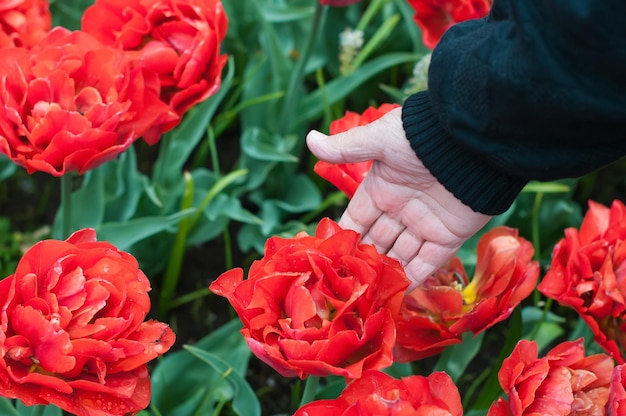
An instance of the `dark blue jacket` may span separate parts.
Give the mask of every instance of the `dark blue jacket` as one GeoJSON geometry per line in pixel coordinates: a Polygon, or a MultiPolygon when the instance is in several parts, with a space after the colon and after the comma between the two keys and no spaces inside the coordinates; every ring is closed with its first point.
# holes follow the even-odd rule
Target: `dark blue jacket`
{"type": "Polygon", "coordinates": [[[495,0],[489,17],[456,24],[447,31],[433,52],[429,73],[428,91],[412,95],[403,106],[403,123],[408,138],[417,155],[436,178],[457,197],[475,210],[489,215],[506,211],[528,180],[548,180],[581,176],[626,155],[626,0],[495,0]]]}

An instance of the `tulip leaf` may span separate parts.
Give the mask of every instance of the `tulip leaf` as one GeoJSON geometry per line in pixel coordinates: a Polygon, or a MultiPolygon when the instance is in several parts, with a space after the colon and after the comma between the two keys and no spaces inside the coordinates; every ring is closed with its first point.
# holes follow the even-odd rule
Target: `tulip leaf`
{"type": "Polygon", "coordinates": [[[242,151],[248,156],[259,160],[279,162],[297,162],[298,158],[290,153],[296,143],[295,136],[284,137],[276,134],[272,134],[261,129],[255,128],[251,128],[244,131],[241,139],[242,151]]]}
{"type": "Polygon", "coordinates": [[[413,46],[412,50],[425,53],[429,51],[422,42],[422,34],[420,28],[415,23],[413,17],[415,13],[415,9],[405,0],[393,0],[396,7],[403,17],[401,17],[406,29],[403,33],[405,37],[410,38],[413,46]]]}
{"type": "Polygon", "coordinates": [[[315,209],[321,204],[322,200],[319,190],[310,177],[303,175],[297,175],[295,176],[290,176],[287,181],[287,186],[284,195],[284,199],[274,201],[275,205],[287,212],[293,213],[309,211],[315,209]]]}
{"type": "MultiPolygon", "coordinates": [[[[153,386],[152,393],[152,407],[156,408],[163,415],[189,416],[202,415],[211,415],[220,402],[232,399],[235,391],[232,384],[223,377],[223,372],[204,365],[200,365],[197,357],[187,350],[181,350],[168,354],[160,360],[152,372],[151,377],[153,386]]],[[[251,353],[244,338],[240,334],[241,323],[240,319],[234,319],[212,332],[194,344],[194,348],[208,352],[221,358],[227,367],[232,368],[232,372],[238,374],[245,374],[251,353]]]]}
{"type": "Polygon", "coordinates": [[[333,104],[346,97],[366,81],[378,73],[393,66],[409,62],[416,62],[421,56],[420,54],[396,52],[383,55],[369,61],[360,66],[356,71],[346,76],[334,79],[326,84],[323,90],[319,89],[316,90],[301,100],[299,105],[298,112],[299,116],[298,123],[305,123],[323,115],[324,108],[324,104],[333,104]]]}
{"type": "Polygon", "coordinates": [[[218,372],[222,374],[224,378],[232,387],[234,391],[234,395],[232,405],[233,409],[238,415],[251,416],[261,415],[261,411],[260,404],[255,393],[245,379],[217,355],[211,353],[190,345],[185,345],[183,348],[208,365],[218,372]]]}
{"type": "Polygon", "coordinates": [[[0,182],[8,178],[13,175],[13,174],[17,169],[17,165],[12,161],[4,155],[0,155],[0,182]]]}
{"type": "Polygon", "coordinates": [[[522,307],[523,329],[523,338],[532,340],[536,342],[540,352],[550,345],[561,336],[565,333],[562,327],[566,320],[552,312],[533,306],[522,307]]]}
{"type": "Polygon", "coordinates": [[[314,7],[306,6],[291,6],[283,4],[279,6],[268,4],[261,9],[260,11],[266,21],[273,23],[282,23],[311,18],[314,11],[314,7]]]}
{"type": "Polygon", "coordinates": [[[58,1],[50,1],[49,7],[52,17],[52,27],[61,26],[71,30],[79,30],[81,27],[81,21],[84,10],[93,4],[95,0],[73,0],[72,2],[58,1]]]}
{"type": "Polygon", "coordinates": [[[184,165],[197,145],[206,134],[207,128],[217,109],[230,87],[234,73],[234,64],[231,58],[227,66],[227,72],[217,93],[201,103],[193,107],[185,116],[179,126],[164,135],[159,144],[159,155],[154,165],[153,173],[154,183],[166,188],[171,188],[180,182],[184,165]]]}
{"type": "Polygon", "coordinates": [[[511,353],[520,339],[522,334],[522,317],[521,308],[515,308],[512,313],[508,321],[510,325],[508,330],[508,334],[504,335],[505,339],[497,361],[493,366],[493,369],[483,384],[481,380],[482,389],[472,408],[475,409],[487,409],[491,404],[501,394],[502,390],[499,384],[498,375],[498,371],[501,367],[502,363],[511,353]]]}
{"type": "Polygon", "coordinates": [[[28,406],[24,405],[21,401],[17,401],[16,406],[17,414],[20,416],[63,416],[63,413],[61,409],[53,405],[43,406],[28,406]],[[43,408],[42,412],[39,411],[43,408]]]}
{"type": "Polygon", "coordinates": [[[184,218],[194,213],[195,209],[189,209],[166,216],[152,216],[142,217],[123,222],[114,222],[106,223],[97,228],[98,239],[102,241],[107,241],[121,250],[128,250],[133,244],[146,238],[168,229],[174,226],[184,218]]]}
{"type": "Polygon", "coordinates": [[[15,407],[13,406],[12,401],[6,398],[2,397],[0,397],[0,414],[4,416],[20,416],[20,415],[15,407]]]}
{"type": "Polygon", "coordinates": [[[436,365],[433,371],[443,371],[447,373],[455,383],[457,383],[467,367],[480,350],[483,340],[485,332],[482,332],[475,336],[471,332],[463,333],[463,339],[462,343],[451,346],[447,348],[442,352],[436,365]]]}
{"type": "Polygon", "coordinates": [[[523,188],[521,192],[526,192],[539,193],[537,192],[546,193],[566,193],[570,192],[572,188],[568,185],[563,183],[557,182],[541,182],[531,181],[523,188]]]}
{"type": "Polygon", "coordinates": [[[140,199],[144,192],[148,187],[149,182],[147,177],[140,172],[137,167],[137,160],[135,147],[131,146],[128,150],[121,154],[119,158],[111,162],[104,164],[101,168],[105,172],[104,181],[105,185],[106,207],[104,222],[121,221],[126,221],[133,217],[136,212],[140,199]]]}
{"type": "MultiPolygon", "coordinates": [[[[105,182],[103,168],[102,166],[86,173],[82,178],[82,182],[80,188],[71,194],[71,213],[69,229],[76,230],[86,228],[96,228],[103,223],[105,211],[105,182]]],[[[62,235],[62,217],[63,207],[62,204],[58,208],[52,228],[52,234],[54,238],[60,238],[65,239],[67,236],[62,235]]]]}

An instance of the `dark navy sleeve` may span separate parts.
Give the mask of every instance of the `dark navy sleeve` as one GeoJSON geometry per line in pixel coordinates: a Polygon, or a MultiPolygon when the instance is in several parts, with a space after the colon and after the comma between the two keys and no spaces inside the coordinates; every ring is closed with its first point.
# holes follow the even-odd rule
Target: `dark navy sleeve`
{"type": "Polygon", "coordinates": [[[456,24],[446,32],[434,51],[429,69],[428,90],[409,97],[403,106],[403,123],[408,138],[417,155],[436,178],[459,199],[477,211],[493,215],[506,211],[528,180],[548,180],[581,176],[626,155],[626,0],[495,0],[489,17],[456,24]]]}

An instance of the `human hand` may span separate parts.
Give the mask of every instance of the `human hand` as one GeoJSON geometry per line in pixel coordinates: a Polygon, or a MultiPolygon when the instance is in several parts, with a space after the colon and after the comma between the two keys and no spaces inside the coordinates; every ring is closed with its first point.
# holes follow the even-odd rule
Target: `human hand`
{"type": "Polygon", "coordinates": [[[402,264],[411,282],[409,291],[418,286],[422,281],[452,258],[463,243],[487,223],[491,216],[476,212],[464,204],[438,182],[418,158],[407,140],[402,123],[400,107],[366,126],[356,127],[344,133],[328,136],[313,130],[307,136],[307,144],[312,153],[322,160],[332,163],[353,163],[374,160],[373,165],[349,203],[339,222],[341,227],[355,230],[361,234],[363,243],[375,245],[379,251],[399,260],[402,264]]]}

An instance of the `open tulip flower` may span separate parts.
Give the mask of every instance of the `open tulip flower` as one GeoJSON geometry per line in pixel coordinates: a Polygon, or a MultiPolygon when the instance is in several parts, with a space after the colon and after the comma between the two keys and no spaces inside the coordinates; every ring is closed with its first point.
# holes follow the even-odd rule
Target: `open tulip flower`
{"type": "Polygon", "coordinates": [[[457,388],[450,377],[444,372],[434,372],[427,377],[415,375],[398,380],[382,372],[374,370],[365,371],[361,378],[350,382],[338,398],[333,400],[320,400],[309,403],[297,410],[294,416],[361,416],[365,415],[396,416],[461,416],[463,412],[460,396],[457,388]]]}
{"type": "Polygon", "coordinates": [[[71,32],[61,27],[51,30],[34,48],[0,48],[0,102],[4,115],[0,123],[0,151],[19,165],[26,167],[29,173],[39,171],[62,177],[67,172],[83,173],[112,159],[125,150],[149,128],[153,129],[172,117],[168,107],[159,100],[159,87],[155,74],[148,73],[133,63],[129,55],[102,44],[90,35],[79,31],[71,32]]]}
{"type": "MultiPolygon", "coordinates": [[[[371,168],[372,161],[356,163],[348,163],[334,164],[319,160],[314,167],[314,171],[320,176],[334,185],[348,196],[348,198],[352,198],[357,188],[371,168]]],[[[347,111],[343,117],[332,122],[329,128],[331,136],[340,133],[345,132],[352,128],[368,124],[380,118],[393,109],[399,107],[399,105],[386,103],[377,108],[373,107],[369,107],[361,114],[353,112],[347,111]]]]}
{"type": "Polygon", "coordinates": [[[238,314],[244,325],[242,332],[252,352],[282,375],[299,377],[337,375],[357,379],[366,369],[381,369],[393,364],[392,352],[396,337],[395,321],[403,295],[409,283],[399,261],[378,253],[373,245],[360,244],[360,235],[351,230],[344,230],[327,217],[319,223],[314,237],[302,232],[292,238],[271,237],[266,243],[263,259],[254,262],[250,268],[247,279],[243,280],[243,270],[237,268],[226,272],[209,286],[213,292],[227,298],[238,314]]]}
{"type": "Polygon", "coordinates": [[[492,0],[408,0],[410,5],[414,8],[415,12],[414,20],[421,29],[423,43],[429,48],[434,49],[444,32],[455,24],[467,20],[480,18],[486,16],[489,12],[491,6],[492,0]]]}
{"type": "MultiPolygon", "coordinates": [[[[228,19],[219,0],[98,0],[84,12],[82,20],[82,30],[91,34],[103,43],[128,51],[137,51],[143,66],[159,75],[161,100],[168,104],[175,113],[181,117],[185,111],[216,92],[220,88],[222,70],[227,60],[227,55],[220,55],[220,45],[227,33],[228,19]]],[[[148,135],[143,138],[152,145],[160,138],[156,135],[148,135]]],[[[177,119],[167,124],[167,129],[173,128],[181,119],[177,119]]]]}
{"type": "Polygon", "coordinates": [[[622,364],[615,367],[611,376],[608,409],[608,414],[611,415],[621,416],[626,415],[626,364],[622,364]]]}
{"type": "Polygon", "coordinates": [[[503,363],[498,375],[500,383],[509,400],[500,397],[489,409],[488,416],[557,415],[620,415],[624,413],[606,413],[606,408],[609,401],[610,385],[614,367],[614,361],[607,354],[585,355],[582,338],[576,341],[563,342],[550,351],[542,358],[538,358],[538,350],[536,342],[525,340],[519,341],[512,353],[503,363]]]}
{"type": "Polygon", "coordinates": [[[151,391],[147,362],[165,353],[174,343],[175,335],[165,323],[144,320],[150,308],[149,281],[139,268],[135,258],[105,242],[97,242],[95,232],[89,228],[75,232],[66,241],[46,240],[37,243],[25,253],[13,274],[0,281],[0,396],[19,399],[27,405],[53,404],[78,416],[133,415],[149,404],[151,391]]]}
{"type": "Polygon", "coordinates": [[[0,1],[0,47],[24,47],[29,48],[37,44],[51,28],[51,15],[49,11],[47,0],[19,0],[15,1],[0,1]]]}
{"type": "Polygon", "coordinates": [[[546,296],[555,299],[561,304],[573,308],[578,312],[593,331],[596,341],[620,363],[625,363],[626,335],[626,250],[626,208],[622,202],[616,200],[609,208],[590,200],[588,210],[579,229],[571,228],[565,229],[565,238],[558,242],[553,251],[551,267],[537,288],[546,296]]]}
{"type": "Polygon", "coordinates": [[[402,305],[399,319],[397,323],[398,335],[396,350],[396,360],[402,362],[412,361],[439,353],[447,346],[462,342],[462,334],[466,332],[478,333],[507,318],[516,306],[534,290],[539,274],[539,263],[532,260],[534,250],[531,243],[518,235],[516,229],[505,227],[495,227],[480,238],[477,249],[477,263],[474,278],[470,282],[459,258],[452,259],[448,265],[439,270],[406,297],[402,305]]]}

